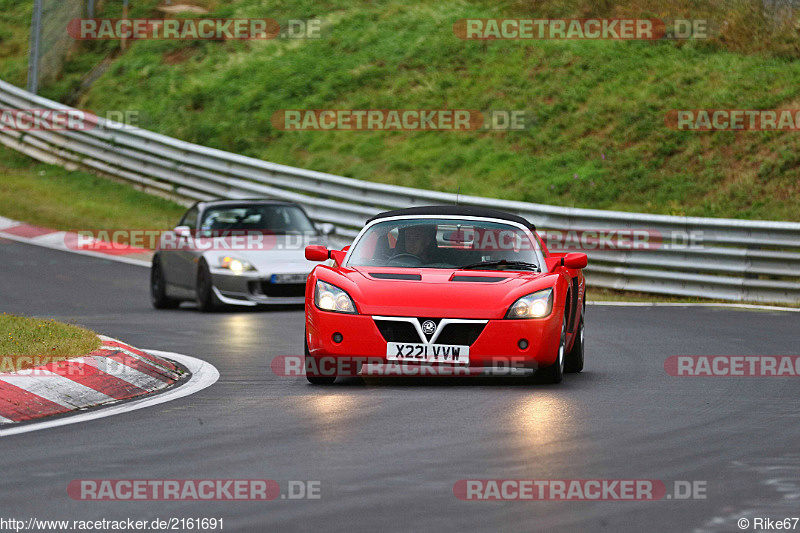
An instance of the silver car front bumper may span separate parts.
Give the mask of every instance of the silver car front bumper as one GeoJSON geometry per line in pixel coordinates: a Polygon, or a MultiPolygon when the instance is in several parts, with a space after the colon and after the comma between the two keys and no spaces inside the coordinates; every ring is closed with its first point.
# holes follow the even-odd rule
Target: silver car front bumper
{"type": "Polygon", "coordinates": [[[305,283],[280,284],[270,282],[271,275],[257,274],[259,275],[237,275],[212,271],[211,275],[215,295],[223,304],[248,306],[263,305],[296,305],[305,303],[305,283]]]}

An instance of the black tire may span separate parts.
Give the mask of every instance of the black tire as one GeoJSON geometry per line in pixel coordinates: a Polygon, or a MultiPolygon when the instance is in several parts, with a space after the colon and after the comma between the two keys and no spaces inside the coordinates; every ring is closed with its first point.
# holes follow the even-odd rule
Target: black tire
{"type": "Polygon", "coordinates": [[[201,260],[198,266],[196,288],[196,296],[198,305],[198,309],[202,312],[212,312],[218,310],[221,304],[215,295],[212,288],[213,284],[209,268],[205,261],[201,260]]]}
{"type": "Polygon", "coordinates": [[[306,376],[309,383],[316,385],[330,385],[336,380],[336,376],[325,376],[311,375],[310,372],[315,374],[319,366],[318,364],[310,365],[312,359],[310,355],[305,334],[304,335],[304,352],[306,364],[306,376]]]}
{"type": "Polygon", "coordinates": [[[159,258],[155,257],[151,266],[150,285],[150,296],[153,307],[157,309],[169,309],[178,307],[181,301],[170,298],[166,295],[166,287],[162,269],[159,258]]]}
{"type": "Polygon", "coordinates": [[[567,317],[565,316],[562,321],[561,335],[559,345],[556,361],[551,365],[537,370],[534,375],[534,379],[539,383],[556,384],[561,382],[563,378],[565,354],[566,332],[566,325],[567,317]]]}
{"type": "Polygon", "coordinates": [[[584,366],[584,317],[582,313],[575,341],[572,348],[565,358],[564,372],[568,373],[577,373],[582,371],[584,366]]]}

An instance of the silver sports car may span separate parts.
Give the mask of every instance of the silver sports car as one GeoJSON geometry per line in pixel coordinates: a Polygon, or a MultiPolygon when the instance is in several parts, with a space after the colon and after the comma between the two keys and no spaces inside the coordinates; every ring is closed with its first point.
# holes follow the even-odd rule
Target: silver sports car
{"type": "Polygon", "coordinates": [[[328,245],[334,227],[330,224],[314,225],[301,206],[293,203],[273,200],[220,200],[196,203],[185,214],[177,227],[162,234],[152,262],[150,289],[152,305],[158,309],[177,307],[183,301],[196,301],[201,311],[211,311],[223,305],[303,304],[306,278],[314,265],[304,259],[305,246],[312,244],[328,245]]]}

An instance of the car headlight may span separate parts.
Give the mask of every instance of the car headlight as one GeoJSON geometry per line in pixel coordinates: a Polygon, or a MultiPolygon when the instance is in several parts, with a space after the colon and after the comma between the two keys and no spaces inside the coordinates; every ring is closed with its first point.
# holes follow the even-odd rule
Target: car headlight
{"type": "Polygon", "coordinates": [[[317,307],[323,310],[344,313],[357,313],[355,306],[350,296],[343,290],[331,284],[318,280],[315,287],[315,293],[314,300],[317,307]]]}
{"type": "Polygon", "coordinates": [[[230,256],[225,256],[220,258],[220,262],[219,263],[221,268],[227,269],[234,273],[239,273],[255,269],[248,261],[234,257],[230,256]]]}
{"type": "Polygon", "coordinates": [[[518,299],[509,309],[505,318],[512,319],[543,318],[551,313],[553,306],[553,291],[551,287],[525,296],[518,299]]]}

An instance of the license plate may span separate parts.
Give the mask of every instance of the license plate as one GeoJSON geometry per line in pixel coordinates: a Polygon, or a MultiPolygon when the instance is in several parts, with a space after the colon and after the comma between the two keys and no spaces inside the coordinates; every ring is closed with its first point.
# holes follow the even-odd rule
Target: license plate
{"type": "Polygon", "coordinates": [[[423,343],[405,343],[387,342],[387,359],[391,361],[408,361],[434,363],[468,364],[469,360],[469,346],[457,345],[422,344],[423,343]]]}
{"type": "Polygon", "coordinates": [[[289,274],[273,274],[270,279],[271,283],[276,284],[290,284],[305,283],[307,278],[308,274],[298,274],[293,273],[289,274]]]}

